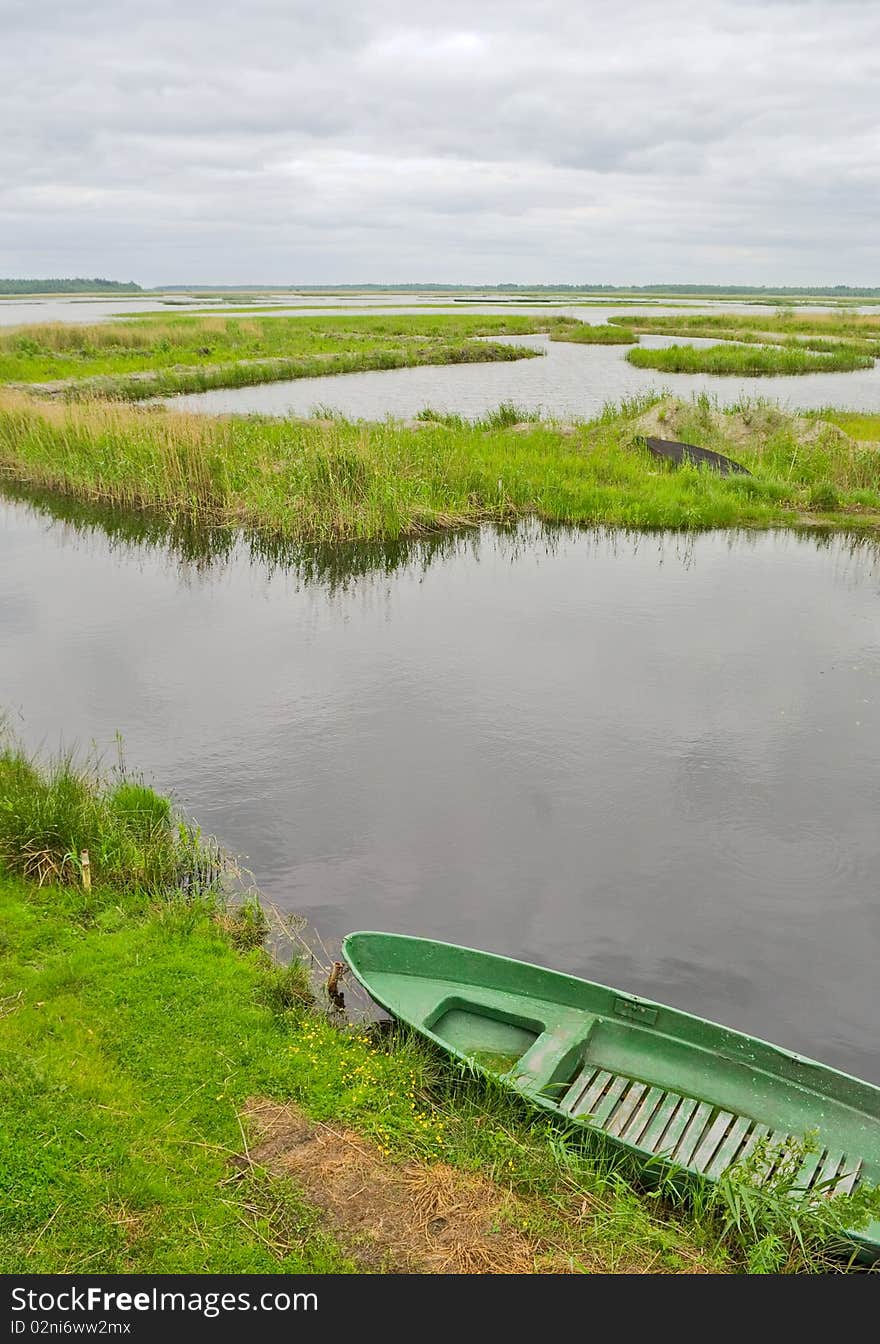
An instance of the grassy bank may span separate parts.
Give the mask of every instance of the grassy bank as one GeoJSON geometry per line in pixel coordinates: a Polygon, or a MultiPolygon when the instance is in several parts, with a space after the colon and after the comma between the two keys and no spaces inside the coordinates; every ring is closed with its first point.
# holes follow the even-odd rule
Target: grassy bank
{"type": "Polygon", "coordinates": [[[716,336],[728,339],[761,339],[769,333],[785,338],[835,338],[852,342],[880,340],[880,315],[837,310],[819,313],[805,313],[784,307],[771,314],[712,313],[708,314],[643,315],[609,316],[608,322],[613,325],[623,325],[637,332],[711,337],[716,336]]]}
{"type": "Polygon", "coordinates": [[[68,759],[41,770],[10,744],[0,752],[0,932],[4,959],[0,1045],[0,1168],[5,1192],[0,1214],[0,1270],[7,1272],[339,1272],[402,1267],[407,1247],[385,1242],[370,1222],[370,1200],[381,1206],[390,1188],[421,1210],[467,1204],[472,1218],[446,1260],[488,1272],[516,1270],[666,1272],[821,1268],[818,1240],[845,1210],[825,1207],[802,1214],[803,1247],[794,1234],[788,1209],[771,1199],[737,1230],[729,1197],[684,1205],[672,1192],[638,1193],[619,1158],[454,1070],[413,1041],[339,1022],[313,1001],[302,966],[279,967],[261,949],[264,921],[257,905],[227,906],[216,885],[216,855],[192,869],[201,841],[189,826],[181,829],[166,801],[128,778],[105,780],[68,759]],[[370,1172],[356,1227],[322,1196],[321,1183],[352,1146],[370,1172]],[[322,1175],[277,1164],[284,1134],[276,1121],[292,1110],[313,1128],[313,1153],[332,1151],[322,1175]],[[92,846],[92,887],[87,892],[75,861],[85,840],[92,846]],[[273,1145],[260,1147],[266,1112],[274,1117],[273,1145]]]}
{"type": "Polygon", "coordinates": [[[535,350],[495,344],[482,338],[567,330],[578,325],[573,319],[550,316],[477,316],[459,313],[452,315],[417,315],[245,316],[164,315],[86,326],[59,323],[0,330],[0,382],[29,386],[43,394],[70,397],[100,396],[136,400],[158,395],[292,378],[420,365],[517,359],[535,356],[535,350]]]}
{"type": "Polygon", "coordinates": [[[707,373],[716,375],[741,376],[798,375],[822,372],[843,372],[874,367],[874,354],[855,346],[823,342],[821,352],[798,343],[784,345],[754,344],[734,344],[735,334],[731,333],[731,342],[703,348],[682,344],[656,349],[641,347],[629,351],[625,358],[636,367],[672,373],[707,373]]]}
{"type": "Polygon", "coordinates": [[[304,540],[391,539],[487,521],[509,522],[529,514],[550,522],[656,527],[762,526],[817,523],[876,530],[880,517],[876,451],[822,421],[747,409],[729,414],[715,413],[709,403],[677,403],[661,424],[647,402],[610,411],[592,424],[572,426],[525,422],[513,407],[474,426],[452,417],[410,425],[307,420],[215,419],[101,403],[49,406],[20,394],[0,394],[0,474],[9,481],[64,492],[80,499],[154,511],[168,517],[260,529],[279,537],[304,540]],[[702,444],[733,456],[752,471],[752,478],[722,478],[694,468],[672,471],[659,466],[642,445],[645,433],[702,444]]]}

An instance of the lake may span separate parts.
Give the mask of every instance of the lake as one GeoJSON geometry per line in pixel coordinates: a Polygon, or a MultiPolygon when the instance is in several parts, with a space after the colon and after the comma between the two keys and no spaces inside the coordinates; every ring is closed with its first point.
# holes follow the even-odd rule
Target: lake
{"type": "Polygon", "coordinates": [[[279,554],[227,536],[165,535],[155,524],[11,498],[0,500],[0,694],[13,726],[34,746],[95,742],[115,760],[114,733],[123,734],[129,759],[243,857],[266,894],[283,909],[304,915],[331,950],[351,928],[378,928],[441,937],[533,960],[670,1002],[880,1082],[876,1021],[880,693],[880,558],[869,544],[789,533],[654,535],[521,528],[511,534],[485,530],[412,545],[307,548],[279,554]]]}

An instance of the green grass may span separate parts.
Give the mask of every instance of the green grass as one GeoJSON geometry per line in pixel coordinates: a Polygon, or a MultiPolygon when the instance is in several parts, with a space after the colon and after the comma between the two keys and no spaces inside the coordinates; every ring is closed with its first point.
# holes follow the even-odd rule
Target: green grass
{"type": "Polygon", "coordinates": [[[205,858],[197,835],[183,824],[173,820],[168,802],[148,788],[122,774],[108,783],[98,781],[97,770],[78,767],[70,756],[58,759],[48,771],[40,771],[21,753],[7,751],[0,755],[0,859],[8,871],[42,882],[82,885],[82,851],[89,853],[90,876],[98,884],[114,885],[120,890],[161,890],[193,879],[205,858]]]}
{"type": "Polygon", "coordinates": [[[624,325],[591,324],[584,322],[577,326],[551,333],[551,340],[588,344],[633,344],[638,342],[638,337],[633,330],[624,325]]]}
{"type": "Polygon", "coordinates": [[[793,308],[782,307],[772,314],[744,314],[722,313],[702,314],[684,313],[664,316],[644,315],[609,316],[608,322],[613,325],[623,325],[637,332],[646,333],[703,336],[723,336],[730,339],[760,339],[764,333],[773,333],[785,338],[838,338],[854,342],[865,340],[880,339],[880,314],[866,315],[839,309],[821,313],[803,313],[793,308]]]}
{"type": "Polygon", "coordinates": [[[395,317],[378,315],[278,316],[215,316],[166,314],[88,326],[57,324],[12,328],[0,332],[0,382],[36,386],[38,390],[68,397],[100,396],[134,400],[160,395],[294,378],[432,364],[494,361],[533,357],[540,352],[477,338],[563,331],[576,325],[574,319],[550,316],[442,314],[395,317]]]}
{"type": "Polygon", "coordinates": [[[700,348],[685,344],[656,349],[641,347],[629,351],[625,358],[636,367],[674,373],[757,376],[806,374],[820,372],[841,372],[874,367],[874,354],[852,345],[822,343],[823,354],[799,343],[782,346],[757,344],[736,344],[732,342],[700,348]]]}
{"type": "Polygon", "coordinates": [[[876,451],[830,429],[805,440],[794,422],[781,415],[771,426],[746,428],[746,437],[728,438],[725,417],[705,417],[696,403],[685,412],[677,435],[734,456],[753,472],[752,478],[722,478],[695,468],[667,471],[638,444],[638,418],[644,404],[608,410],[595,424],[567,427],[543,421],[522,426],[527,413],[504,406],[475,426],[449,417],[412,429],[402,424],[211,418],[100,403],[50,405],[9,392],[0,398],[0,473],[9,481],[62,492],[85,501],[146,510],[173,520],[244,528],[291,541],[392,540],[483,522],[508,523],[525,516],[561,523],[618,525],[636,528],[697,528],[814,522],[877,529],[879,501],[876,451]],[[821,509],[809,492],[816,483],[828,481],[837,490],[838,508],[821,509]]]}
{"type": "Polygon", "coordinates": [[[838,426],[854,439],[858,441],[880,442],[880,413],[851,412],[840,410],[829,409],[816,413],[822,418],[838,426]]]}

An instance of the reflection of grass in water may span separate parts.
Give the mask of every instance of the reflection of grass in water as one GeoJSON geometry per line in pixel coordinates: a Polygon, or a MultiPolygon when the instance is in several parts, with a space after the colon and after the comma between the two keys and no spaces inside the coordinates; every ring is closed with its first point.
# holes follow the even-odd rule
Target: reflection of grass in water
{"type": "MultiPolygon", "coordinates": [[[[85,501],[56,490],[0,479],[0,497],[22,503],[39,515],[61,523],[68,533],[85,538],[98,531],[110,541],[111,550],[132,553],[146,547],[165,553],[185,571],[195,574],[215,573],[236,562],[259,564],[268,573],[290,573],[305,584],[323,587],[331,593],[344,590],[356,580],[391,575],[403,569],[422,574],[437,560],[479,547],[479,533],[472,530],[438,532],[410,539],[316,543],[295,541],[258,529],[207,524],[188,516],[169,517],[156,510],[139,510],[85,501]]],[[[528,543],[511,534],[508,550],[512,553],[528,543]]]]}

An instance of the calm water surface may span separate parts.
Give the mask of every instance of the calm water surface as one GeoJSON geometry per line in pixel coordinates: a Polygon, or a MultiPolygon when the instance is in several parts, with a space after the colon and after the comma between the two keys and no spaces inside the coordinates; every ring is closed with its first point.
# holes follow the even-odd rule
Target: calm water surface
{"type": "MultiPolygon", "coordinates": [[[[410,418],[425,406],[477,418],[506,400],[530,411],[563,418],[589,418],[599,414],[606,403],[651,392],[669,391],[682,398],[706,392],[723,406],[764,397],[792,410],[834,406],[873,411],[880,410],[880,362],[861,372],[743,378],[712,375],[675,375],[636,368],[626,361],[627,346],[588,346],[551,341],[545,336],[529,336],[509,342],[541,350],[543,357],[506,363],[432,366],[302,379],[183,395],[167,399],[177,409],[209,413],[305,415],[328,408],[355,419],[410,418]]],[[[716,341],[643,335],[640,344],[654,348],[679,343],[707,346],[716,341]]]]}
{"type": "Polygon", "coordinates": [[[659,315],[686,307],[695,311],[774,312],[776,307],[733,303],[701,304],[683,299],[671,310],[654,303],[618,304],[609,301],[602,304],[569,306],[554,305],[481,304],[478,300],[460,304],[431,297],[388,293],[380,295],[326,296],[273,296],[250,305],[232,296],[228,304],[217,300],[184,295],[163,295],[89,297],[84,295],[0,298],[0,326],[48,322],[90,323],[127,315],[134,316],[144,312],[166,312],[173,316],[176,311],[253,307],[255,311],[269,306],[281,313],[301,313],[335,311],[362,312],[377,308],[394,312],[422,311],[440,306],[449,311],[500,313],[510,312],[595,314],[595,320],[604,320],[608,314],[616,311],[659,315]]]}
{"type": "Polygon", "coordinates": [[[372,927],[438,936],[532,959],[678,1004],[880,1081],[876,1028],[880,699],[880,561],[869,547],[784,534],[673,536],[562,532],[479,533],[418,547],[356,547],[267,558],[220,535],[211,553],[190,537],[142,539],[74,513],[67,522],[24,501],[0,502],[0,698],[30,743],[109,743],[122,732],[131,758],[240,854],[272,900],[307,917],[329,945],[351,928],[372,927]]]}

